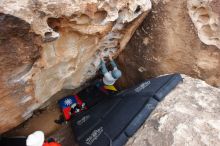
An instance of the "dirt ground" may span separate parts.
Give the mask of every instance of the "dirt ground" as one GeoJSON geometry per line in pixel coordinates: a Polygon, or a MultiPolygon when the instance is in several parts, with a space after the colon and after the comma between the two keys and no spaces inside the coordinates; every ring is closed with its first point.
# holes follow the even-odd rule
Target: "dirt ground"
{"type": "Polygon", "coordinates": [[[54,138],[59,142],[60,142],[62,146],[78,146],[78,145],[75,141],[75,139],[72,131],[70,127],[70,125],[65,125],[63,126],[58,130],[51,135],[49,136],[54,138]]]}

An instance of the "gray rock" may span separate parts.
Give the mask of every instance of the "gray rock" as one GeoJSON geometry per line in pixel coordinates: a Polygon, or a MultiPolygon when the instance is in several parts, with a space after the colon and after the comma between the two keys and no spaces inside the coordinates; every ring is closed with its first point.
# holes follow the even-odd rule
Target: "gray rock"
{"type": "Polygon", "coordinates": [[[149,145],[158,146],[194,146],[198,145],[201,146],[205,145],[210,146],[219,146],[220,144],[220,89],[213,87],[198,79],[196,79],[183,75],[184,79],[183,83],[179,84],[176,89],[171,92],[157,107],[151,115],[133,137],[127,142],[126,146],[151,146],[149,145]]]}

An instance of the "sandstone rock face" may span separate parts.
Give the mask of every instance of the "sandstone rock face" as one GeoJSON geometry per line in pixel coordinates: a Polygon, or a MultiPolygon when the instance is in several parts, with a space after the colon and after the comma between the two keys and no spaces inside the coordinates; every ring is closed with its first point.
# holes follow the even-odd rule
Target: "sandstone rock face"
{"type": "Polygon", "coordinates": [[[220,110],[220,89],[211,86],[207,84],[203,81],[189,77],[184,75],[184,81],[180,84],[169,94],[165,98],[156,108],[148,119],[132,138],[127,142],[126,146],[152,146],[193,146],[197,145],[202,146],[220,146],[220,116],[219,118],[220,110]]]}
{"type": "Polygon", "coordinates": [[[193,22],[197,29],[199,38],[206,44],[209,45],[214,45],[219,48],[220,48],[220,15],[219,17],[220,11],[220,1],[218,0],[188,0],[188,6],[189,14],[193,22]]]}
{"type": "Polygon", "coordinates": [[[98,50],[103,51],[106,56],[110,52],[117,52],[123,49],[123,48],[130,38],[134,31],[141,22],[151,8],[151,0],[88,0],[84,1],[80,0],[40,0],[21,0],[17,1],[13,0],[0,0],[0,61],[1,80],[0,89],[0,133],[4,132],[9,129],[17,125],[32,115],[32,112],[48,100],[53,95],[62,89],[73,89],[79,86],[95,74],[99,64],[99,60],[97,57],[98,50]]]}
{"type": "MultiPolygon", "coordinates": [[[[135,33],[123,52],[119,57],[118,62],[120,62],[120,67],[124,75],[121,80],[120,85],[125,87],[137,83],[144,79],[168,73],[179,72],[197,78],[204,80],[208,83],[217,87],[220,87],[220,50],[216,44],[208,45],[204,44],[202,38],[197,36],[201,34],[208,39],[208,36],[200,32],[200,30],[197,31],[197,24],[192,23],[195,21],[191,18],[190,2],[194,0],[154,0],[152,10],[135,33]]],[[[206,8],[211,8],[206,11],[210,17],[208,21],[210,26],[212,23],[213,17],[217,18],[217,15],[220,16],[219,10],[220,10],[219,1],[213,1],[209,3],[202,3],[202,6],[206,8]]],[[[195,10],[195,17],[199,16],[195,10]]],[[[212,33],[217,35],[219,31],[212,33]]]]}

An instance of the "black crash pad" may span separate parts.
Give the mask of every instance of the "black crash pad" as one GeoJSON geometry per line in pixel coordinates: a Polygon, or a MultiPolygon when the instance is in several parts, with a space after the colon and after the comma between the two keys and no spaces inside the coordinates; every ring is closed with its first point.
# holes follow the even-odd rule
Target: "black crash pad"
{"type": "Polygon", "coordinates": [[[91,108],[91,109],[81,113],[77,115],[71,121],[73,129],[75,135],[77,135],[76,139],[79,140],[87,133],[93,130],[94,127],[102,120],[99,120],[105,116],[105,114],[106,114],[111,111],[114,106],[115,106],[119,103],[121,99],[119,98],[111,98],[111,99],[107,97],[108,98],[104,99],[101,101],[95,106],[91,108]]]}
{"type": "Polygon", "coordinates": [[[170,75],[165,75],[154,78],[147,80],[146,80],[135,86],[131,88],[125,90],[119,93],[118,92],[118,96],[123,96],[132,95],[130,94],[146,95],[154,97],[156,100],[160,101],[177,85],[181,80],[182,82],[182,78],[180,74],[168,74],[170,75]]]}
{"type": "Polygon", "coordinates": [[[1,139],[0,137],[0,146],[26,146],[26,138],[25,137],[21,137],[9,138],[2,137],[1,139]]]}
{"type": "Polygon", "coordinates": [[[90,108],[96,104],[104,98],[102,97],[108,97],[108,95],[99,90],[95,84],[95,82],[93,85],[89,86],[77,94],[83,102],[85,102],[87,107],[90,108]]]}
{"type": "Polygon", "coordinates": [[[111,97],[107,97],[102,100],[97,104],[88,110],[77,115],[71,119],[71,125],[77,140],[80,146],[121,146],[125,144],[129,137],[133,135],[144,122],[160,101],[182,80],[181,76],[178,74],[168,75],[162,76],[145,81],[132,88],[123,91],[111,97]]]}

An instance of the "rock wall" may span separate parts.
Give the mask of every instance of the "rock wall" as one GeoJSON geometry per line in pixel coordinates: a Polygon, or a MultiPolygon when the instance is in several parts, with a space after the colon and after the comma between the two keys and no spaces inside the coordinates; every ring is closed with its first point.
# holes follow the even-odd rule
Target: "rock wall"
{"type": "Polygon", "coordinates": [[[199,37],[201,41],[208,45],[214,45],[220,49],[220,16],[219,18],[220,10],[220,2],[217,0],[193,0],[188,0],[188,8],[189,14],[197,30],[198,34],[199,37]]]}
{"type": "Polygon", "coordinates": [[[218,45],[218,41],[214,41],[210,39],[218,40],[219,36],[219,24],[218,22],[220,14],[219,10],[220,8],[220,1],[216,0],[211,1],[199,0],[199,3],[197,7],[192,6],[196,0],[154,0],[152,10],[135,33],[123,52],[118,59],[119,63],[124,75],[118,84],[124,87],[137,83],[144,79],[163,74],[178,72],[183,73],[196,78],[199,78],[216,87],[220,87],[220,50],[218,45]],[[212,23],[216,26],[216,30],[210,30],[212,35],[208,35],[201,30],[203,26],[211,27],[212,23]],[[199,21],[201,20],[196,21],[202,14],[199,10],[203,9],[209,19],[207,18],[207,24],[199,21]],[[193,8],[194,14],[192,11],[193,8]]]}
{"type": "Polygon", "coordinates": [[[152,146],[193,146],[197,145],[202,146],[216,146],[220,145],[220,116],[219,118],[220,110],[220,89],[211,86],[207,84],[203,81],[196,79],[183,75],[183,83],[179,84],[172,92],[167,95],[163,101],[156,108],[152,113],[148,119],[131,139],[127,142],[126,146],[152,146]]]}
{"type": "Polygon", "coordinates": [[[57,0],[21,0],[17,1],[13,0],[0,0],[0,7],[0,65],[0,94],[0,133],[4,132],[16,126],[31,116],[33,111],[42,105],[53,95],[62,89],[73,89],[78,87],[95,74],[99,64],[97,54],[100,50],[106,55],[111,52],[116,53],[122,50],[139,24],[140,24],[151,8],[151,4],[150,0],[91,0],[84,1],[80,0],[65,0],[61,1],[57,0]]]}

